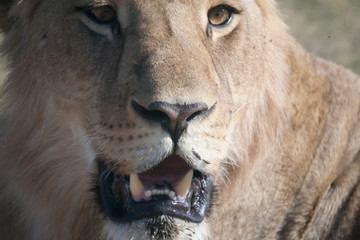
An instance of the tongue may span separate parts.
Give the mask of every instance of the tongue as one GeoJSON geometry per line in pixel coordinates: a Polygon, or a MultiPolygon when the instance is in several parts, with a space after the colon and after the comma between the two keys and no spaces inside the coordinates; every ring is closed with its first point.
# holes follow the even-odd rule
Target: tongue
{"type": "Polygon", "coordinates": [[[137,174],[130,174],[130,189],[132,197],[135,201],[146,200],[150,200],[152,195],[157,194],[163,195],[167,195],[173,199],[177,198],[180,199],[184,198],[187,194],[189,190],[192,180],[193,175],[193,171],[187,163],[183,159],[176,155],[171,155],[165,159],[159,164],[153,168],[145,172],[137,174]],[[163,191],[155,191],[157,190],[165,190],[163,191]],[[152,190],[153,194],[149,194],[152,190]],[[174,191],[174,194],[169,192],[174,191]],[[150,192],[147,195],[146,192],[150,192]]]}
{"type": "Polygon", "coordinates": [[[169,181],[174,182],[179,180],[183,178],[186,173],[191,169],[189,166],[183,159],[176,155],[171,155],[165,159],[159,164],[153,168],[145,172],[138,174],[139,177],[144,183],[148,181],[156,182],[157,181],[161,182],[164,181],[169,181]]]}

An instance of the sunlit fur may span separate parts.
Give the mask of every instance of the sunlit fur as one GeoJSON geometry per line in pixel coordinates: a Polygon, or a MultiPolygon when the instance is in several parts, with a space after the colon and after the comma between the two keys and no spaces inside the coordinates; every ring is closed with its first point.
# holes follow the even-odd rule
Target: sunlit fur
{"type": "Polygon", "coordinates": [[[8,63],[9,75],[3,84],[0,100],[0,239],[62,240],[67,239],[140,240],[157,239],[191,240],[223,239],[355,239],[359,233],[360,179],[360,80],[355,74],[341,67],[308,54],[288,33],[285,25],[280,18],[274,0],[229,0],[225,1],[201,0],[121,0],[107,1],[79,0],[0,0],[0,27],[4,33],[2,52],[8,63]],[[144,171],[156,165],[171,153],[182,157],[195,169],[215,178],[214,192],[210,209],[201,223],[193,223],[167,216],[162,216],[125,223],[111,222],[101,209],[92,190],[96,184],[97,168],[95,159],[100,158],[117,174],[127,175],[144,171]],[[178,105],[202,103],[213,109],[205,117],[191,119],[175,146],[168,131],[157,122],[151,121],[138,114],[131,105],[133,101],[145,108],[155,101],[178,105]],[[112,26],[95,23],[85,12],[92,5],[110,5],[117,9],[118,17],[112,26]],[[228,25],[221,27],[210,26],[207,17],[208,10],[223,3],[237,10],[228,25]]]}

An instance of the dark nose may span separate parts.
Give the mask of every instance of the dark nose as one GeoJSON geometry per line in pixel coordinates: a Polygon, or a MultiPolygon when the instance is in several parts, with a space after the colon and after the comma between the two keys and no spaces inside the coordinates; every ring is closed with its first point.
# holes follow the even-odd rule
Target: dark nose
{"type": "Polygon", "coordinates": [[[208,111],[208,107],[205,103],[183,104],[185,105],[175,104],[171,104],[164,102],[154,102],[150,104],[147,108],[142,107],[141,105],[133,101],[132,105],[136,112],[140,114],[144,118],[148,120],[158,122],[169,131],[174,142],[177,143],[178,140],[190,121],[196,117],[205,116],[208,111]]]}

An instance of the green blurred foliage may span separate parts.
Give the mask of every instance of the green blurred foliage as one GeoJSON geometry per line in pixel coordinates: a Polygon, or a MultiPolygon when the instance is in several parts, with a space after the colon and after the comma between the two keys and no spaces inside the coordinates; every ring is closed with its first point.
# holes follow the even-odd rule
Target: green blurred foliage
{"type": "Polygon", "coordinates": [[[288,24],[290,33],[311,52],[322,57],[340,64],[352,69],[356,73],[360,74],[360,0],[277,0],[278,4],[282,11],[284,21],[288,24]]]}

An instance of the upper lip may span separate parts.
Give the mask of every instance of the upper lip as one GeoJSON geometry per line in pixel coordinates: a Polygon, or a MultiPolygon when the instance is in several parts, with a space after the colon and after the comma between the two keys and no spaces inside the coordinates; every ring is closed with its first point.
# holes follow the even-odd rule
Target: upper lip
{"type": "Polygon", "coordinates": [[[126,222],[138,219],[161,215],[167,215],[183,219],[194,222],[198,222],[202,221],[208,209],[212,193],[213,178],[191,168],[182,158],[177,155],[170,155],[162,161],[159,165],[139,174],[132,174],[128,176],[120,176],[109,170],[105,165],[105,160],[98,159],[99,171],[97,186],[96,187],[101,205],[110,219],[117,222],[126,222]]]}

